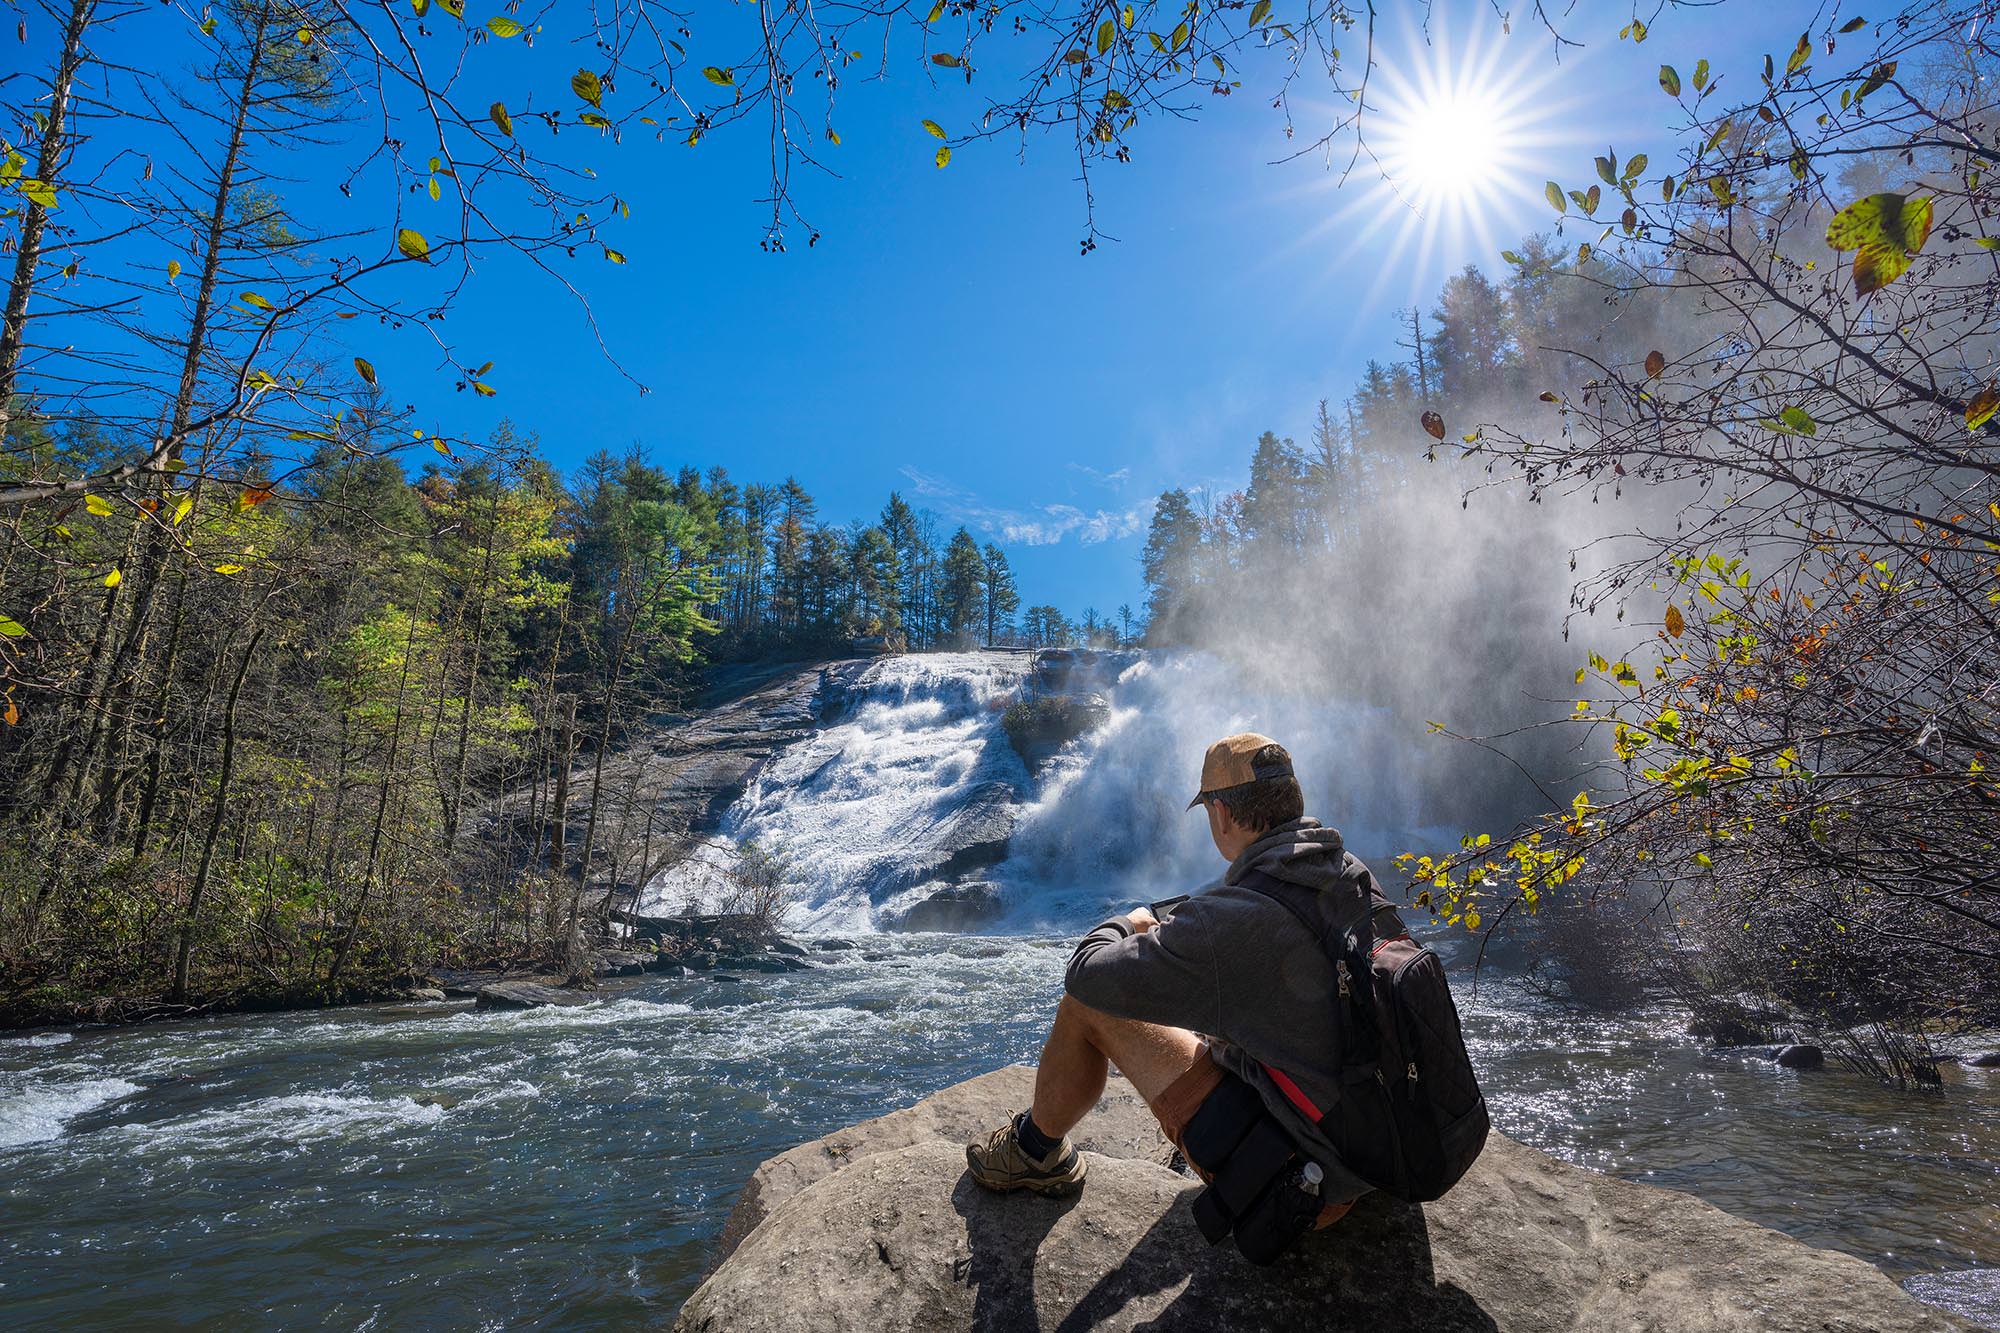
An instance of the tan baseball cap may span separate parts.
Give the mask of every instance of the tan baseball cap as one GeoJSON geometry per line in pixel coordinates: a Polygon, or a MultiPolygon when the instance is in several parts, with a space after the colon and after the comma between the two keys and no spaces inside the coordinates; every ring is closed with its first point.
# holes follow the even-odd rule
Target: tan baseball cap
{"type": "Polygon", "coordinates": [[[1293,776],[1293,769],[1289,753],[1271,738],[1257,733],[1239,733],[1215,742],[1206,751],[1201,774],[1200,789],[1186,807],[1190,810],[1218,792],[1257,781],[1293,776]],[[1275,747],[1277,755],[1260,764],[1256,762],[1256,756],[1268,747],[1275,747]]]}

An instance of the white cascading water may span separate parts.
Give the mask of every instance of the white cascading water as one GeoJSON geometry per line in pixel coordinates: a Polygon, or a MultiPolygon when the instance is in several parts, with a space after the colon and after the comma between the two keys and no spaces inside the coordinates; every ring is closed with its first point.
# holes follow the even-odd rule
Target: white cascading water
{"type": "Polygon", "coordinates": [[[731,809],[718,836],[650,884],[640,910],[666,912],[720,903],[746,844],[780,857],[794,897],[789,924],[800,930],[865,932],[887,923],[954,878],[987,879],[1001,886],[1010,929],[1073,929],[1109,904],[1139,903],[1190,891],[1221,872],[1202,815],[1186,811],[1206,744],[1231,732],[1256,729],[1291,748],[1312,814],[1344,831],[1357,853],[1378,860],[1410,846],[1434,846],[1444,830],[1422,827],[1427,803],[1397,760],[1394,726],[1379,710],[1308,695],[1245,697],[1225,663],[1205,654],[1103,653],[1085,658],[1067,689],[1101,693],[1111,708],[1105,725],[1073,742],[1031,776],[1000,725],[1005,708],[1028,685],[1029,655],[1014,653],[900,655],[871,664],[828,725],[775,757],[731,809]],[[952,863],[951,850],[989,845],[1012,832],[1004,863],[952,863]]]}
{"type": "Polygon", "coordinates": [[[1184,808],[1198,787],[1202,753],[1215,739],[1247,730],[1269,735],[1290,749],[1310,814],[1342,831],[1350,848],[1379,865],[1397,851],[1435,845],[1443,830],[1422,826],[1431,804],[1398,760],[1394,722],[1381,710],[1310,694],[1248,696],[1225,661],[1205,653],[1131,654],[1106,692],[1112,710],[1106,725],[1074,742],[1044,770],[1032,803],[1022,815],[1001,874],[1014,920],[1020,925],[1071,929],[1110,905],[1134,905],[1196,890],[1223,871],[1202,813],[1184,808]]]}
{"type": "Polygon", "coordinates": [[[732,868],[748,843],[780,857],[796,895],[790,923],[803,930],[873,930],[878,910],[886,920],[941,886],[923,874],[968,818],[985,817],[1007,826],[1012,807],[1028,793],[1031,779],[1000,726],[1004,708],[1017,695],[1032,658],[1026,653],[942,653],[888,657],[870,666],[830,724],[775,756],[726,815],[721,835],[652,882],[642,902],[641,911],[676,911],[688,903],[713,904],[723,891],[719,868],[732,868]]]}

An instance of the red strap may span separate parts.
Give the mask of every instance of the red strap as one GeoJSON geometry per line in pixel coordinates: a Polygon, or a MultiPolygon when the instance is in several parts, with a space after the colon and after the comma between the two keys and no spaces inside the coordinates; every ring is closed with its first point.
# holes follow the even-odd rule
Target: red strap
{"type": "Polygon", "coordinates": [[[1412,936],[1405,932],[1398,935],[1377,939],[1371,949],[1370,959],[1389,943],[1403,941],[1409,941],[1412,936]]]}
{"type": "Polygon", "coordinates": [[[1265,1063],[1263,1068],[1293,1105],[1313,1124],[1317,1125],[1322,1116],[1322,1112],[1285,1073],[1265,1063]]]}

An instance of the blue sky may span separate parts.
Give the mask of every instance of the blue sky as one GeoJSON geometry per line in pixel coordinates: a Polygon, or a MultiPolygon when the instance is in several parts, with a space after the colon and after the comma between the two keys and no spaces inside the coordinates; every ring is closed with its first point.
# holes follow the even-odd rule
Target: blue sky
{"type": "MultiPolygon", "coordinates": [[[[1632,9],[1585,1],[1559,25],[1580,46],[1555,59],[1547,33],[1524,15],[1506,35],[1490,4],[1443,0],[1430,9],[1430,40],[1408,24],[1416,6],[1385,5],[1378,60],[1393,78],[1473,82],[1514,105],[1504,177],[1481,196],[1482,235],[1431,225],[1357,172],[1344,189],[1321,161],[1272,162],[1287,151],[1280,117],[1252,84],[1192,124],[1156,122],[1138,132],[1131,165],[1104,164],[1094,178],[1099,225],[1116,239],[1080,257],[1085,205],[1073,158],[1058,139],[969,144],[941,171],[919,121],[965,110],[964,94],[913,68],[907,77],[842,89],[838,179],[802,177],[798,198],[823,239],[780,255],[760,250],[766,188],[760,129],[743,125],[694,149],[635,138],[591,151],[607,183],[630,199],[634,215],[612,240],[630,259],[615,269],[590,254],[572,268],[610,348],[651,392],[643,397],[596,350],[575,300],[522,264],[485,264],[449,321],[476,361],[491,356],[499,397],[481,401],[428,374],[395,377],[396,396],[461,435],[482,435],[503,416],[540,435],[546,452],[567,469],[596,449],[643,444],[663,463],[725,464],[740,481],[800,477],[832,521],[874,515],[891,489],[1009,549],[1029,601],[1053,601],[1072,614],[1142,601],[1137,561],[1153,496],[1170,485],[1240,486],[1255,437],[1266,428],[1304,440],[1317,399],[1343,397],[1368,357],[1393,355],[1397,309],[1431,301],[1443,277],[1470,261],[1496,271],[1499,248],[1553,220],[1541,194],[1545,176],[1580,184],[1607,143],[1669,161],[1675,105],[1657,88],[1657,66],[1708,57],[1729,82],[1752,85],[1763,50],[1788,50],[1813,8],[1750,2],[1657,14],[1643,46],[1617,38],[1632,9]]],[[[557,47],[508,57],[566,77],[575,53],[557,47]]],[[[1296,110],[1309,125],[1314,89],[1302,84],[1296,110]]],[[[390,366],[361,329],[354,350],[390,366]]]]}

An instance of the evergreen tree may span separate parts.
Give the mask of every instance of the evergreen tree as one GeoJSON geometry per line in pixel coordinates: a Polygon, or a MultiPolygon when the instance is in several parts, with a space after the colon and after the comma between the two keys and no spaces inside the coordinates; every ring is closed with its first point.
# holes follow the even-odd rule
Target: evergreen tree
{"type": "Polygon", "coordinates": [[[989,542],[984,549],[985,577],[984,586],[985,640],[989,647],[995,645],[1011,627],[1011,618],[1020,605],[1020,598],[1006,554],[995,544],[989,542]]]}
{"type": "Polygon", "coordinates": [[[1147,593],[1148,639],[1157,645],[1183,641],[1202,543],[1202,525],[1185,490],[1177,488],[1163,493],[1156,503],[1142,557],[1143,578],[1147,593]]]}
{"type": "Polygon", "coordinates": [[[940,619],[945,641],[954,647],[969,647],[975,642],[985,618],[985,584],[987,568],[979,547],[966,528],[960,526],[948,543],[943,562],[940,583],[940,619]]]}

